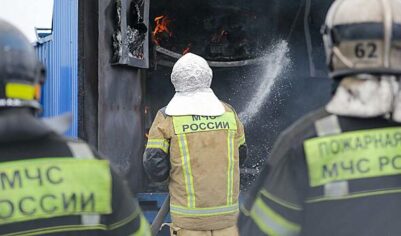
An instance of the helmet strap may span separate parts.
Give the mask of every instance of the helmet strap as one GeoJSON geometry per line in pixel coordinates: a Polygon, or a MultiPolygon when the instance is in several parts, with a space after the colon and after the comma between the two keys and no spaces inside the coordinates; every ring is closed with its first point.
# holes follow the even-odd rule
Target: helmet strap
{"type": "Polygon", "coordinates": [[[333,46],[332,52],[333,50],[333,56],[335,56],[345,65],[349,68],[354,68],[355,66],[353,62],[346,58],[338,48],[337,46],[333,46]]]}

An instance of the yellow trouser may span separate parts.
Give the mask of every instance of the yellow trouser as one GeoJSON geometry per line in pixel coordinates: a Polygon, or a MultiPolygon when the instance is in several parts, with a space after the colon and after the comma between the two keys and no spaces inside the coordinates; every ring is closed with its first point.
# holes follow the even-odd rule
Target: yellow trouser
{"type": "Polygon", "coordinates": [[[180,228],[172,224],[171,224],[170,228],[171,236],[237,236],[239,235],[237,229],[236,225],[227,228],[216,230],[199,231],[193,230],[189,230],[180,228]]]}

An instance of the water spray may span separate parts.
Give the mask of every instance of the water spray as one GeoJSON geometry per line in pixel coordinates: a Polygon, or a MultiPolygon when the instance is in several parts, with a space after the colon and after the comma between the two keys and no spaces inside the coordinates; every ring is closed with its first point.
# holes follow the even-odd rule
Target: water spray
{"type": "Polygon", "coordinates": [[[253,95],[245,107],[245,109],[239,113],[239,117],[244,124],[247,125],[251,122],[269,97],[276,82],[281,79],[282,73],[287,69],[290,64],[290,59],[288,55],[289,49],[287,41],[283,40],[272,46],[268,51],[264,57],[264,68],[261,74],[257,77],[257,82],[253,88],[253,92],[249,94],[253,95]]]}

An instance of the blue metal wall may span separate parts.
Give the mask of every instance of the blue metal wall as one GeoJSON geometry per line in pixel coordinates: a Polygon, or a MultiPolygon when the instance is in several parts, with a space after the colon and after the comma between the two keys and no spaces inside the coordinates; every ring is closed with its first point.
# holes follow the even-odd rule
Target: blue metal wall
{"type": "Polygon", "coordinates": [[[44,64],[47,70],[47,79],[43,88],[42,97],[42,103],[44,111],[43,116],[47,117],[56,116],[68,112],[72,113],[73,117],[73,124],[66,134],[70,136],[77,137],[78,131],[78,64],[78,0],[55,0],[53,12],[53,28],[52,35],[47,37],[43,42],[38,42],[35,47],[39,58],[44,64]]]}

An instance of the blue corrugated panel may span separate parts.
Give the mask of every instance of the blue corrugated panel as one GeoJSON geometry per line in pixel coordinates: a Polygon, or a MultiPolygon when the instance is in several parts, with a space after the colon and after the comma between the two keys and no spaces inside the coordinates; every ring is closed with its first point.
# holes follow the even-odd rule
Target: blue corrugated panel
{"type": "Polygon", "coordinates": [[[53,28],[52,35],[44,42],[36,44],[36,50],[39,58],[45,64],[47,71],[47,79],[43,88],[42,103],[44,111],[43,116],[47,117],[56,116],[68,112],[72,113],[73,117],[73,123],[71,128],[66,134],[70,136],[77,137],[78,131],[78,57],[78,0],[59,0],[54,1],[53,22],[53,28]]]}

